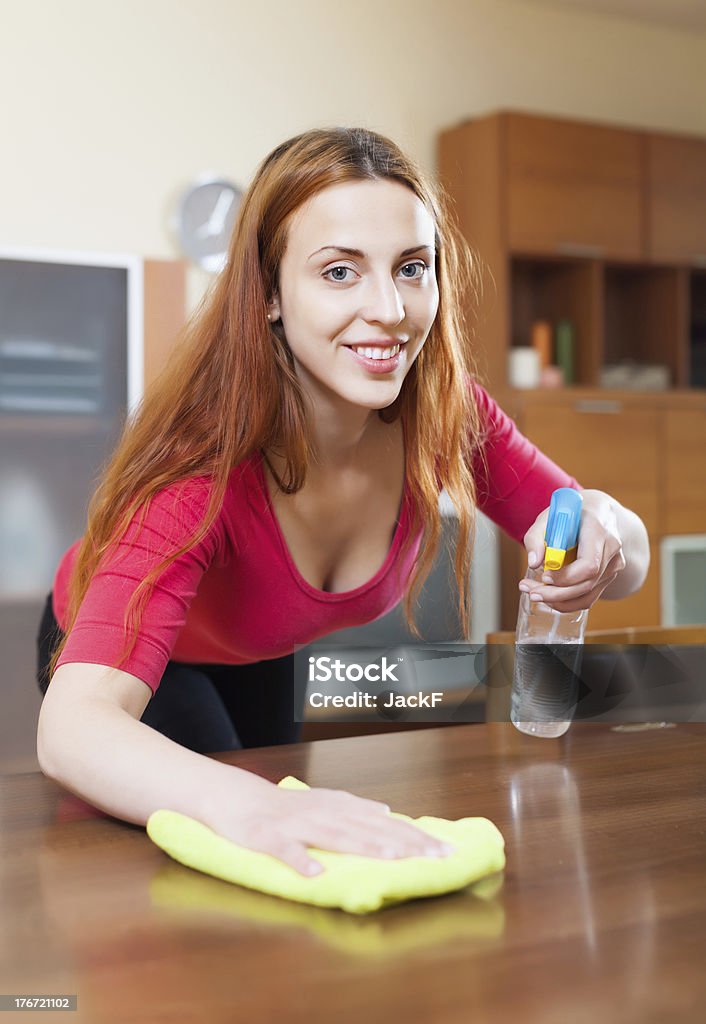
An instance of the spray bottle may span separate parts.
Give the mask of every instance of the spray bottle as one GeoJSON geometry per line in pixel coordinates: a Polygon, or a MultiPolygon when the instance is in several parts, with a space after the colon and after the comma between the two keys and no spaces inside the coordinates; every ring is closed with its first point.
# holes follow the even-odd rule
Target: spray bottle
{"type": "MultiPolygon", "coordinates": [[[[567,731],[573,717],[577,700],[582,648],[588,613],[587,609],[561,613],[542,602],[531,602],[529,593],[521,593],[515,640],[515,662],[511,698],[511,720],[520,731],[532,735],[549,738],[561,736],[567,731]]],[[[560,488],[553,492],[545,535],[545,553],[543,566],[527,570],[526,578],[538,582],[545,571],[555,571],[575,561],[583,499],[581,493],[571,488],[560,488]]]]}

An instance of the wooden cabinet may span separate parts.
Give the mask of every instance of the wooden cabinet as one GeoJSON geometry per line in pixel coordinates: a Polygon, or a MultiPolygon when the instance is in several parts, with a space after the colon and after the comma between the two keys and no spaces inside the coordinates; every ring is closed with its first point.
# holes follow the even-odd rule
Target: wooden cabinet
{"type": "Polygon", "coordinates": [[[505,152],[507,227],[507,246],[516,252],[579,254],[637,260],[643,255],[645,227],[642,208],[643,180],[642,140],[637,132],[591,124],[514,113],[500,115],[505,152]]]}
{"type": "Polygon", "coordinates": [[[648,197],[647,209],[648,225],[648,253],[652,260],[666,262],[682,262],[706,266],[706,138],[650,134],[646,138],[648,197]]]}
{"type": "Polygon", "coordinates": [[[166,364],[179,334],[186,322],[186,261],[158,260],[142,260],[143,287],[144,384],[145,388],[159,375],[166,364]]]}
{"type": "Polygon", "coordinates": [[[513,347],[531,345],[532,323],[543,319],[555,327],[567,320],[574,340],[575,386],[601,387],[608,366],[618,370],[657,365],[666,368],[670,388],[706,387],[706,141],[518,113],[497,113],[469,121],[440,134],[438,158],[439,178],[453,199],[461,231],[475,250],[485,277],[480,308],[474,308],[475,296],[468,296],[467,320],[476,325],[474,343],[479,371],[495,390],[507,387],[509,355],[513,347]]]}
{"type": "MultiPolygon", "coordinates": [[[[591,628],[617,628],[660,624],[660,543],[663,536],[706,533],[706,397],[697,392],[675,391],[652,395],[620,392],[611,394],[600,390],[576,389],[573,394],[511,391],[498,396],[501,405],[528,438],[586,488],[604,490],[642,517],[650,538],[651,562],[648,578],[638,593],[619,601],[600,601],[591,611],[591,628]]],[[[526,572],[526,551],[504,534],[501,540],[501,628],[513,629],[517,613],[517,584],[526,572]]]]}
{"type": "Polygon", "coordinates": [[[667,535],[706,533],[706,398],[699,408],[670,408],[664,416],[664,474],[665,484],[662,494],[662,532],[667,535]]]}
{"type": "Polygon", "coordinates": [[[616,601],[610,600],[600,600],[589,610],[589,629],[616,629],[637,626],[657,626],[660,622],[660,570],[659,539],[650,537],[650,565],[644,585],[637,593],[616,601]]]}
{"type": "Polygon", "coordinates": [[[653,408],[636,406],[616,398],[589,396],[561,402],[527,402],[521,417],[521,430],[547,455],[573,475],[584,487],[606,491],[641,516],[650,535],[659,534],[659,511],[660,413],[653,408]]]}
{"type": "MultiPolygon", "coordinates": [[[[475,327],[473,342],[479,376],[529,439],[587,487],[605,490],[642,517],[650,536],[652,555],[650,574],[640,593],[620,602],[600,602],[590,615],[593,628],[659,624],[659,544],[664,535],[706,533],[706,140],[511,112],[503,112],[474,119],[440,134],[438,176],[452,198],[462,233],[475,251],[485,277],[479,309],[469,295],[466,316],[475,327]],[[509,388],[508,361],[512,348],[529,346],[536,321],[564,322],[562,342],[573,341],[574,380],[571,387],[517,392],[509,388]],[[617,379],[655,365],[666,369],[669,390],[614,390],[617,379]]],[[[524,548],[501,536],[501,612],[503,629],[514,628],[517,611],[517,584],[527,568],[524,548]]],[[[665,370],[652,370],[653,380],[665,370]]]]}

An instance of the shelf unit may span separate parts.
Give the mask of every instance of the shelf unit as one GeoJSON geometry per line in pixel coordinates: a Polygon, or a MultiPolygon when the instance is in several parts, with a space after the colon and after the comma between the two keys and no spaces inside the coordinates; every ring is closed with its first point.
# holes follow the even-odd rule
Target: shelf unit
{"type": "MultiPolygon", "coordinates": [[[[544,320],[554,324],[566,319],[573,325],[576,339],[576,383],[587,385],[597,381],[600,370],[600,342],[603,325],[603,281],[601,265],[596,260],[545,256],[541,258],[523,255],[510,257],[510,347],[527,346],[530,342],[533,321],[544,320]]],[[[502,381],[500,386],[507,386],[507,381],[502,381]]]]}
{"type": "Polygon", "coordinates": [[[529,345],[533,320],[569,320],[574,328],[578,386],[599,387],[603,365],[629,360],[638,364],[662,364],[668,368],[672,388],[706,387],[706,139],[691,139],[504,111],[469,121],[440,134],[438,153],[439,177],[454,202],[461,231],[477,252],[485,278],[484,297],[480,310],[468,310],[470,322],[479,322],[475,344],[481,370],[492,389],[507,388],[509,348],[529,345]]]}
{"type": "MultiPolygon", "coordinates": [[[[706,139],[505,111],[473,119],[441,133],[438,148],[439,178],[453,202],[460,229],[475,251],[484,277],[480,307],[465,310],[474,330],[473,346],[481,379],[534,443],[587,487],[606,490],[643,517],[650,535],[652,564],[648,580],[638,595],[619,602],[599,602],[590,613],[594,629],[659,623],[659,543],[667,533],[706,533],[706,139]],[[519,391],[509,387],[508,357],[513,347],[531,345],[532,323],[569,321],[573,329],[575,378],[573,386],[519,391]],[[601,388],[605,366],[625,364],[666,366],[670,387],[659,392],[601,388]]],[[[504,629],[513,629],[517,610],[517,583],[526,569],[525,550],[503,535],[501,542],[501,617],[504,629]]]]}

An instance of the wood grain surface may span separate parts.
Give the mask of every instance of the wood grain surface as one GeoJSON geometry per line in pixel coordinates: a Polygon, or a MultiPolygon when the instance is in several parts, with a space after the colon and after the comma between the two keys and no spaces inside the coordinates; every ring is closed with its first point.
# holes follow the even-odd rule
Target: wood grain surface
{"type": "MultiPolygon", "coordinates": [[[[104,1022],[412,1022],[561,1024],[702,1022],[706,1000],[706,824],[706,726],[690,724],[650,729],[578,724],[561,741],[525,737],[503,722],[341,739],[230,753],[219,758],[275,780],[290,773],[313,785],[347,789],[411,815],[488,816],[501,828],[507,843],[507,870],[477,889],[404,905],[361,918],[268,897],[194,872],[172,861],[139,828],[103,816],[37,773],[0,777],[0,994],[78,994],[78,1011],[48,1018],[100,1024],[104,1022]]],[[[47,1013],[6,1013],[1,1020],[47,1021],[47,1013]]]]}

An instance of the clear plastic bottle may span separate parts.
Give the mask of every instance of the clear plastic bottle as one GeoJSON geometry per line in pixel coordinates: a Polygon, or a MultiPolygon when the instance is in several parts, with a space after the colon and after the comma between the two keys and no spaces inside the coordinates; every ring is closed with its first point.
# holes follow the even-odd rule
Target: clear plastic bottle
{"type": "MultiPolygon", "coordinates": [[[[521,593],[515,640],[515,662],[511,695],[511,721],[522,733],[547,738],[559,737],[567,731],[573,718],[577,701],[582,650],[588,613],[587,609],[571,612],[560,613],[543,602],[531,602],[529,593],[521,593]]],[[[557,569],[575,559],[582,500],[581,493],[568,488],[561,488],[553,493],[545,540],[546,547],[544,565],[527,571],[527,580],[540,581],[545,570],[557,569]]]]}

